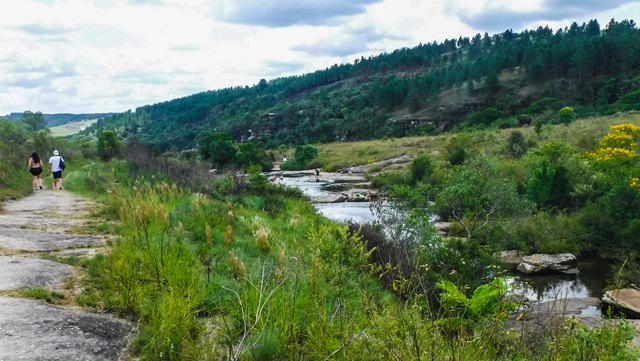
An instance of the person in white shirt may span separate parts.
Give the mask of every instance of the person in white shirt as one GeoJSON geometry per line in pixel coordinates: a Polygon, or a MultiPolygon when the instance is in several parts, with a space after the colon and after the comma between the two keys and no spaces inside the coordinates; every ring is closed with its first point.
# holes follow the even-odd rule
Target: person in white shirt
{"type": "Polygon", "coordinates": [[[59,154],[58,150],[53,150],[53,156],[49,158],[49,165],[50,163],[49,171],[53,176],[53,188],[59,190],[63,190],[62,183],[62,174],[63,170],[60,165],[62,160],[63,162],[64,160],[59,154]]]}

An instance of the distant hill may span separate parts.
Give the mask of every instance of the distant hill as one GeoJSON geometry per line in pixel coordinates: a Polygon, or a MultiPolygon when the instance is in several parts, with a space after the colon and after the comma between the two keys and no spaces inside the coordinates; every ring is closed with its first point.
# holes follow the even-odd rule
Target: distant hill
{"type": "Polygon", "coordinates": [[[214,131],[228,132],[237,141],[253,140],[261,145],[275,147],[279,145],[358,140],[436,133],[453,129],[513,126],[571,121],[575,117],[603,114],[640,108],[640,32],[633,20],[611,21],[603,29],[596,20],[554,31],[547,26],[517,33],[510,30],[494,35],[487,34],[422,44],[356,60],[352,63],[336,65],[304,75],[259,81],[256,85],[208,91],[156,104],[142,106],[131,112],[120,113],[100,120],[83,132],[93,133],[106,128],[112,129],[124,138],[134,137],[160,151],[175,147],[179,149],[194,147],[202,133],[214,131]],[[567,107],[559,116],[559,109],[567,107]]]}
{"type": "MultiPolygon", "coordinates": [[[[58,114],[43,114],[44,119],[48,127],[54,127],[66,124],[72,122],[76,122],[88,120],[93,120],[106,117],[115,115],[117,113],[104,113],[82,114],[75,114],[62,113],[58,114]]],[[[22,113],[13,112],[5,116],[1,116],[0,118],[16,121],[21,119],[22,113]]]]}

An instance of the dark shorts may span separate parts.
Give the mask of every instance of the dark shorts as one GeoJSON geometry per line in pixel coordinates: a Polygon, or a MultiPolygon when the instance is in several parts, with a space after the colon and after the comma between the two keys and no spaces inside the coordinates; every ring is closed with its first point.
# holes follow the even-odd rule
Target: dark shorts
{"type": "Polygon", "coordinates": [[[29,172],[34,176],[37,176],[41,174],[43,170],[42,169],[41,167],[37,167],[35,168],[30,168],[29,172]]]}
{"type": "Polygon", "coordinates": [[[57,172],[52,172],[53,176],[54,179],[58,179],[62,178],[62,171],[55,171],[57,172]]]}

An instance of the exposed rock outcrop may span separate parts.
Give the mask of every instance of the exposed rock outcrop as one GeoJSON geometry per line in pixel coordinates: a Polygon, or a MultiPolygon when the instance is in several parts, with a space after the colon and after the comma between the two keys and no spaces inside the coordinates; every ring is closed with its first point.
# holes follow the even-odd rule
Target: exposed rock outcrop
{"type": "Polygon", "coordinates": [[[412,158],[410,155],[406,154],[400,156],[367,164],[356,166],[350,167],[342,170],[343,172],[356,173],[368,173],[370,170],[378,168],[387,168],[401,165],[400,166],[404,167],[411,162],[412,158]]]}
{"type": "Polygon", "coordinates": [[[526,274],[531,274],[549,271],[555,271],[566,272],[571,270],[575,265],[577,261],[576,257],[572,254],[568,253],[564,253],[560,254],[535,254],[528,256],[524,256],[521,263],[517,266],[517,270],[526,274]]]}
{"type": "Polygon", "coordinates": [[[508,251],[503,251],[498,253],[495,255],[500,261],[506,265],[512,266],[514,268],[521,264],[523,260],[523,256],[520,251],[514,250],[506,250],[508,251]]]}
{"type": "Polygon", "coordinates": [[[602,299],[603,303],[611,306],[621,311],[631,318],[640,318],[640,290],[628,288],[624,289],[616,289],[608,291],[603,295],[602,299]]]}
{"type": "Polygon", "coordinates": [[[42,288],[53,289],[60,285],[64,279],[72,274],[73,267],[53,261],[35,258],[6,256],[0,256],[0,274],[3,274],[0,278],[0,290],[9,290],[33,288],[42,288]]]}

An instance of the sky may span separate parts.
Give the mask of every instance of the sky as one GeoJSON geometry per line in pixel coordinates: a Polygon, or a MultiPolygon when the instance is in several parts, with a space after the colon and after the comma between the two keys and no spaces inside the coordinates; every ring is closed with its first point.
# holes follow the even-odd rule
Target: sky
{"type": "Polygon", "coordinates": [[[574,21],[581,23],[596,18],[603,29],[611,19],[640,21],[640,1],[611,0],[258,0],[20,0],[0,2],[0,115],[28,110],[46,113],[85,113],[120,112],[209,90],[256,84],[261,80],[306,73],[404,47],[487,32],[493,34],[509,29],[516,31],[547,25],[554,29],[564,28],[574,21]]]}

